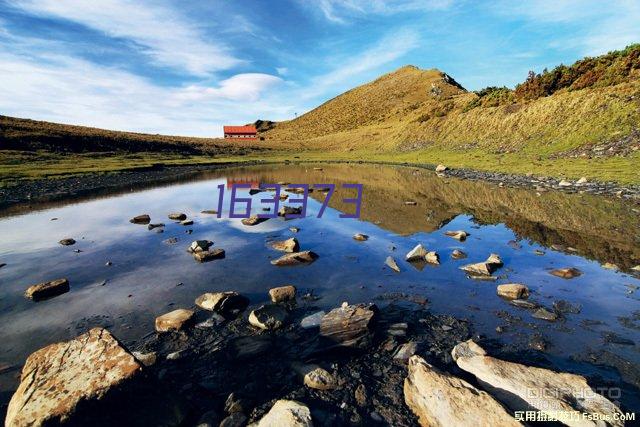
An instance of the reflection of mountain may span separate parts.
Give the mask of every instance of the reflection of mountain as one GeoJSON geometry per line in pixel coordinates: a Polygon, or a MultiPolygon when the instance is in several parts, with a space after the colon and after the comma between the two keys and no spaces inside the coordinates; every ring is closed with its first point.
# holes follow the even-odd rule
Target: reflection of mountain
{"type": "MultiPolygon", "coordinates": [[[[473,215],[477,222],[488,224],[503,223],[520,236],[547,246],[554,244],[576,248],[581,255],[604,262],[612,262],[626,269],[640,263],[640,215],[633,211],[631,205],[620,200],[585,195],[550,192],[537,196],[535,192],[523,189],[501,188],[489,184],[448,178],[442,179],[427,171],[404,167],[344,164],[322,165],[323,171],[314,170],[311,165],[265,166],[226,171],[229,178],[259,171],[260,181],[267,183],[282,181],[301,183],[337,183],[336,191],[329,204],[332,208],[352,213],[353,205],[341,202],[344,197],[353,197],[354,191],[338,188],[343,183],[364,183],[361,219],[400,234],[410,234],[437,230],[457,215],[465,213],[473,215]],[[417,206],[404,205],[407,200],[416,200],[417,206]]],[[[324,194],[310,193],[315,200],[323,200],[324,194]]]]}

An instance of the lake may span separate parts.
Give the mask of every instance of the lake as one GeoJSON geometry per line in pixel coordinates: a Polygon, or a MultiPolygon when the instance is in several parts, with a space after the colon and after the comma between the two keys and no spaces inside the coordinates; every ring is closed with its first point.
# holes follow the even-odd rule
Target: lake
{"type": "MultiPolygon", "coordinates": [[[[637,370],[639,365],[640,317],[639,294],[640,280],[632,268],[640,264],[640,206],[620,200],[583,195],[531,191],[437,176],[430,171],[408,167],[348,164],[290,164],[231,168],[204,173],[174,184],[41,205],[34,204],[28,212],[0,212],[0,263],[7,263],[0,271],[0,392],[5,403],[17,385],[20,366],[31,352],[48,344],[77,336],[92,326],[105,326],[125,344],[133,345],[153,331],[154,317],[176,308],[193,306],[195,297],[207,291],[235,290],[250,298],[252,303],[268,301],[267,289],[284,284],[295,284],[300,294],[311,293],[319,297],[315,305],[328,310],[346,301],[388,303],[390,295],[406,294],[408,300],[425,298],[432,312],[470,319],[475,333],[526,349],[534,336],[546,343],[546,355],[569,362],[602,349],[630,361],[637,370]],[[316,218],[325,195],[317,190],[309,195],[306,218],[292,219],[275,218],[251,227],[228,217],[231,183],[262,183],[335,184],[337,188],[321,218],[316,218]],[[516,307],[496,295],[497,284],[522,282],[532,291],[529,299],[551,310],[555,302],[566,301],[571,309],[554,322],[536,319],[530,310],[516,307]],[[320,256],[311,265],[278,268],[269,262],[282,254],[270,248],[270,242],[296,236],[302,250],[311,250],[320,256]],[[70,292],[36,303],[23,295],[29,285],[63,277],[69,278],[70,292]],[[496,281],[471,280],[460,266],[485,260],[492,252],[500,255],[505,265],[495,273],[496,281]],[[198,264],[186,250],[192,241],[207,238],[226,251],[226,258],[198,264]],[[404,261],[405,254],[419,243],[440,255],[440,265],[416,265],[404,261]],[[355,195],[354,190],[340,188],[345,183],[363,184],[361,218],[340,218],[340,213],[353,213],[353,205],[341,200],[355,195]],[[549,270],[574,266],[584,274],[569,280],[550,275],[549,270]],[[129,218],[149,213],[152,223],[164,223],[166,227],[150,230],[146,226],[129,223],[129,218]],[[227,187],[221,218],[201,211],[217,208],[220,183],[227,187]],[[187,227],[167,218],[170,212],[183,212],[195,222],[187,227]],[[443,233],[463,229],[471,235],[462,243],[443,233]],[[393,256],[402,271],[394,272],[384,263],[387,256],[393,256]],[[466,252],[468,258],[457,260],[450,255],[456,249],[466,252]],[[66,247],[57,242],[64,238],[75,238],[76,244],[66,247]],[[358,232],[369,236],[368,241],[356,241],[351,237],[358,232]]],[[[254,213],[264,213],[258,200],[270,196],[266,191],[250,196],[244,188],[237,195],[254,199],[254,213]]]]}

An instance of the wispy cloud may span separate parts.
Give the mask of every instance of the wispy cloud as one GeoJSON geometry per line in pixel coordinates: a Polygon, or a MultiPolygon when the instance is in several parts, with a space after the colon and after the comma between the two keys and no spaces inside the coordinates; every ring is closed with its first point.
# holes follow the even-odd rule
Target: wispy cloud
{"type": "Polygon", "coordinates": [[[205,37],[200,28],[181,16],[180,11],[162,2],[155,1],[151,2],[130,0],[102,0],[98,2],[79,0],[15,0],[13,5],[33,15],[57,18],[72,21],[103,33],[111,37],[129,40],[137,47],[140,53],[149,56],[155,63],[196,75],[206,75],[212,72],[229,69],[241,63],[224,44],[205,37]]]}
{"type": "Polygon", "coordinates": [[[179,94],[179,98],[191,100],[216,99],[224,99],[248,102],[254,102],[258,100],[263,91],[282,82],[281,78],[272,75],[259,73],[246,73],[234,75],[230,78],[221,81],[219,87],[206,87],[195,85],[190,85],[179,94]]]}
{"type": "Polygon", "coordinates": [[[307,3],[318,8],[324,17],[328,20],[335,23],[343,24],[347,23],[350,18],[359,17],[369,14],[381,14],[386,15],[404,12],[423,10],[423,11],[448,9],[453,3],[453,0],[320,0],[312,3],[307,3]]]}
{"type": "Polygon", "coordinates": [[[309,86],[302,95],[302,99],[309,99],[323,94],[334,88],[352,84],[351,78],[362,76],[369,72],[374,71],[404,56],[419,45],[420,38],[416,31],[409,29],[402,29],[394,31],[360,53],[338,63],[333,70],[313,78],[309,86]]]}

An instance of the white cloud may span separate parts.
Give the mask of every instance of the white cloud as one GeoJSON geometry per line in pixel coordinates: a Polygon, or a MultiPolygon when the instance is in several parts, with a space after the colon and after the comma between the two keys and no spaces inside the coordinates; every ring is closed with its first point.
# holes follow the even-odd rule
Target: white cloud
{"type": "Polygon", "coordinates": [[[363,16],[367,14],[377,14],[388,15],[402,12],[417,11],[441,10],[449,8],[453,4],[453,0],[319,0],[315,2],[305,3],[317,6],[326,19],[334,23],[343,24],[347,23],[349,18],[363,16]]]}
{"type": "Polygon", "coordinates": [[[287,67],[277,67],[276,70],[277,73],[282,76],[286,76],[287,75],[289,71],[287,67]]]}
{"type": "Polygon", "coordinates": [[[150,3],[132,0],[103,0],[99,1],[71,0],[16,0],[13,4],[31,14],[54,17],[69,20],[104,33],[108,36],[130,40],[139,48],[140,52],[152,58],[155,63],[170,67],[196,75],[206,75],[215,71],[229,69],[244,62],[234,56],[224,44],[208,40],[199,28],[186,20],[178,11],[164,3],[155,1],[150,3]]]}
{"type": "Polygon", "coordinates": [[[202,86],[197,88],[169,87],[154,84],[141,77],[119,69],[104,67],[76,58],[46,54],[31,58],[0,51],[0,111],[7,115],[120,130],[195,136],[221,136],[221,126],[229,121],[236,123],[247,123],[260,118],[282,119],[291,115],[293,108],[285,102],[272,102],[265,99],[265,91],[282,79],[264,74],[241,74],[222,81],[219,87],[209,88],[202,86]]]}

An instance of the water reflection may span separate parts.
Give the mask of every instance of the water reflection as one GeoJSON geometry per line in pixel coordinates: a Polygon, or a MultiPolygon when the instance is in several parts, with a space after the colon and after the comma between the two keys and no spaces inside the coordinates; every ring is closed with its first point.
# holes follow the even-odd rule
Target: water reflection
{"type": "MultiPolygon", "coordinates": [[[[497,337],[496,327],[504,324],[504,313],[523,319],[498,337],[521,344],[540,331],[550,343],[549,352],[564,357],[600,346],[637,363],[640,359],[636,347],[604,343],[603,334],[610,331],[637,342],[640,337],[633,323],[619,321],[637,310],[637,298],[633,290],[640,282],[629,274],[601,268],[601,262],[613,262],[624,270],[640,263],[640,220],[635,207],[621,201],[592,197],[500,188],[482,183],[439,178],[425,171],[408,168],[359,165],[322,165],[319,171],[311,165],[276,165],[225,170],[202,175],[185,183],[53,207],[0,220],[0,262],[8,264],[0,270],[0,343],[0,364],[20,365],[30,352],[52,342],[69,338],[94,325],[105,325],[129,345],[153,330],[153,318],[173,308],[193,305],[194,298],[205,291],[236,290],[248,296],[253,302],[266,301],[269,287],[290,283],[322,297],[314,305],[327,309],[343,302],[367,302],[384,293],[399,292],[427,297],[434,311],[470,318],[479,333],[497,337]],[[337,189],[321,219],[316,218],[325,194],[313,191],[308,202],[307,218],[286,221],[279,217],[251,227],[228,217],[228,196],[225,200],[223,219],[201,211],[217,208],[218,185],[236,182],[276,183],[281,181],[299,183],[334,183],[337,189]],[[547,306],[562,299],[581,306],[581,312],[554,324],[532,318],[529,312],[508,305],[494,294],[496,283],[526,282],[532,292],[531,298],[547,306]],[[498,252],[506,263],[500,281],[493,283],[468,280],[458,266],[465,262],[451,259],[453,249],[465,250],[471,262],[484,260],[490,252],[498,252]],[[269,248],[268,241],[297,236],[302,250],[311,249],[321,257],[308,267],[274,268],[269,261],[281,254],[269,248]],[[37,304],[22,296],[30,284],[66,276],[71,282],[71,292],[37,304]],[[186,251],[190,241],[207,238],[226,251],[226,259],[197,264],[186,251]],[[404,254],[419,243],[440,253],[442,265],[418,269],[403,261],[404,254]],[[341,189],[343,183],[364,183],[361,220],[339,218],[340,213],[354,209],[341,201],[355,192],[341,189]],[[147,212],[153,221],[166,223],[162,233],[129,223],[129,218],[147,212]],[[570,282],[548,275],[549,268],[575,266],[585,273],[570,282]],[[195,221],[191,227],[168,220],[168,212],[182,211],[195,221]],[[445,236],[443,231],[465,229],[473,234],[463,243],[445,236]],[[386,256],[394,256],[403,271],[396,273],[383,266],[386,256]],[[70,236],[78,242],[66,248],[56,242],[70,236]],[[371,236],[365,243],[352,240],[356,232],[371,236]],[[564,250],[549,249],[550,245],[563,245],[564,250]],[[534,254],[535,249],[547,252],[543,257],[534,254]],[[292,225],[301,229],[297,234],[289,230],[292,225]],[[407,200],[417,201],[415,206],[404,205],[407,200]],[[173,237],[178,243],[166,242],[173,237]]],[[[0,375],[0,392],[8,393],[15,385],[15,369],[0,375]]],[[[254,194],[254,213],[261,213],[259,201],[265,193],[254,194]]],[[[247,198],[247,189],[237,192],[247,198]]]]}

